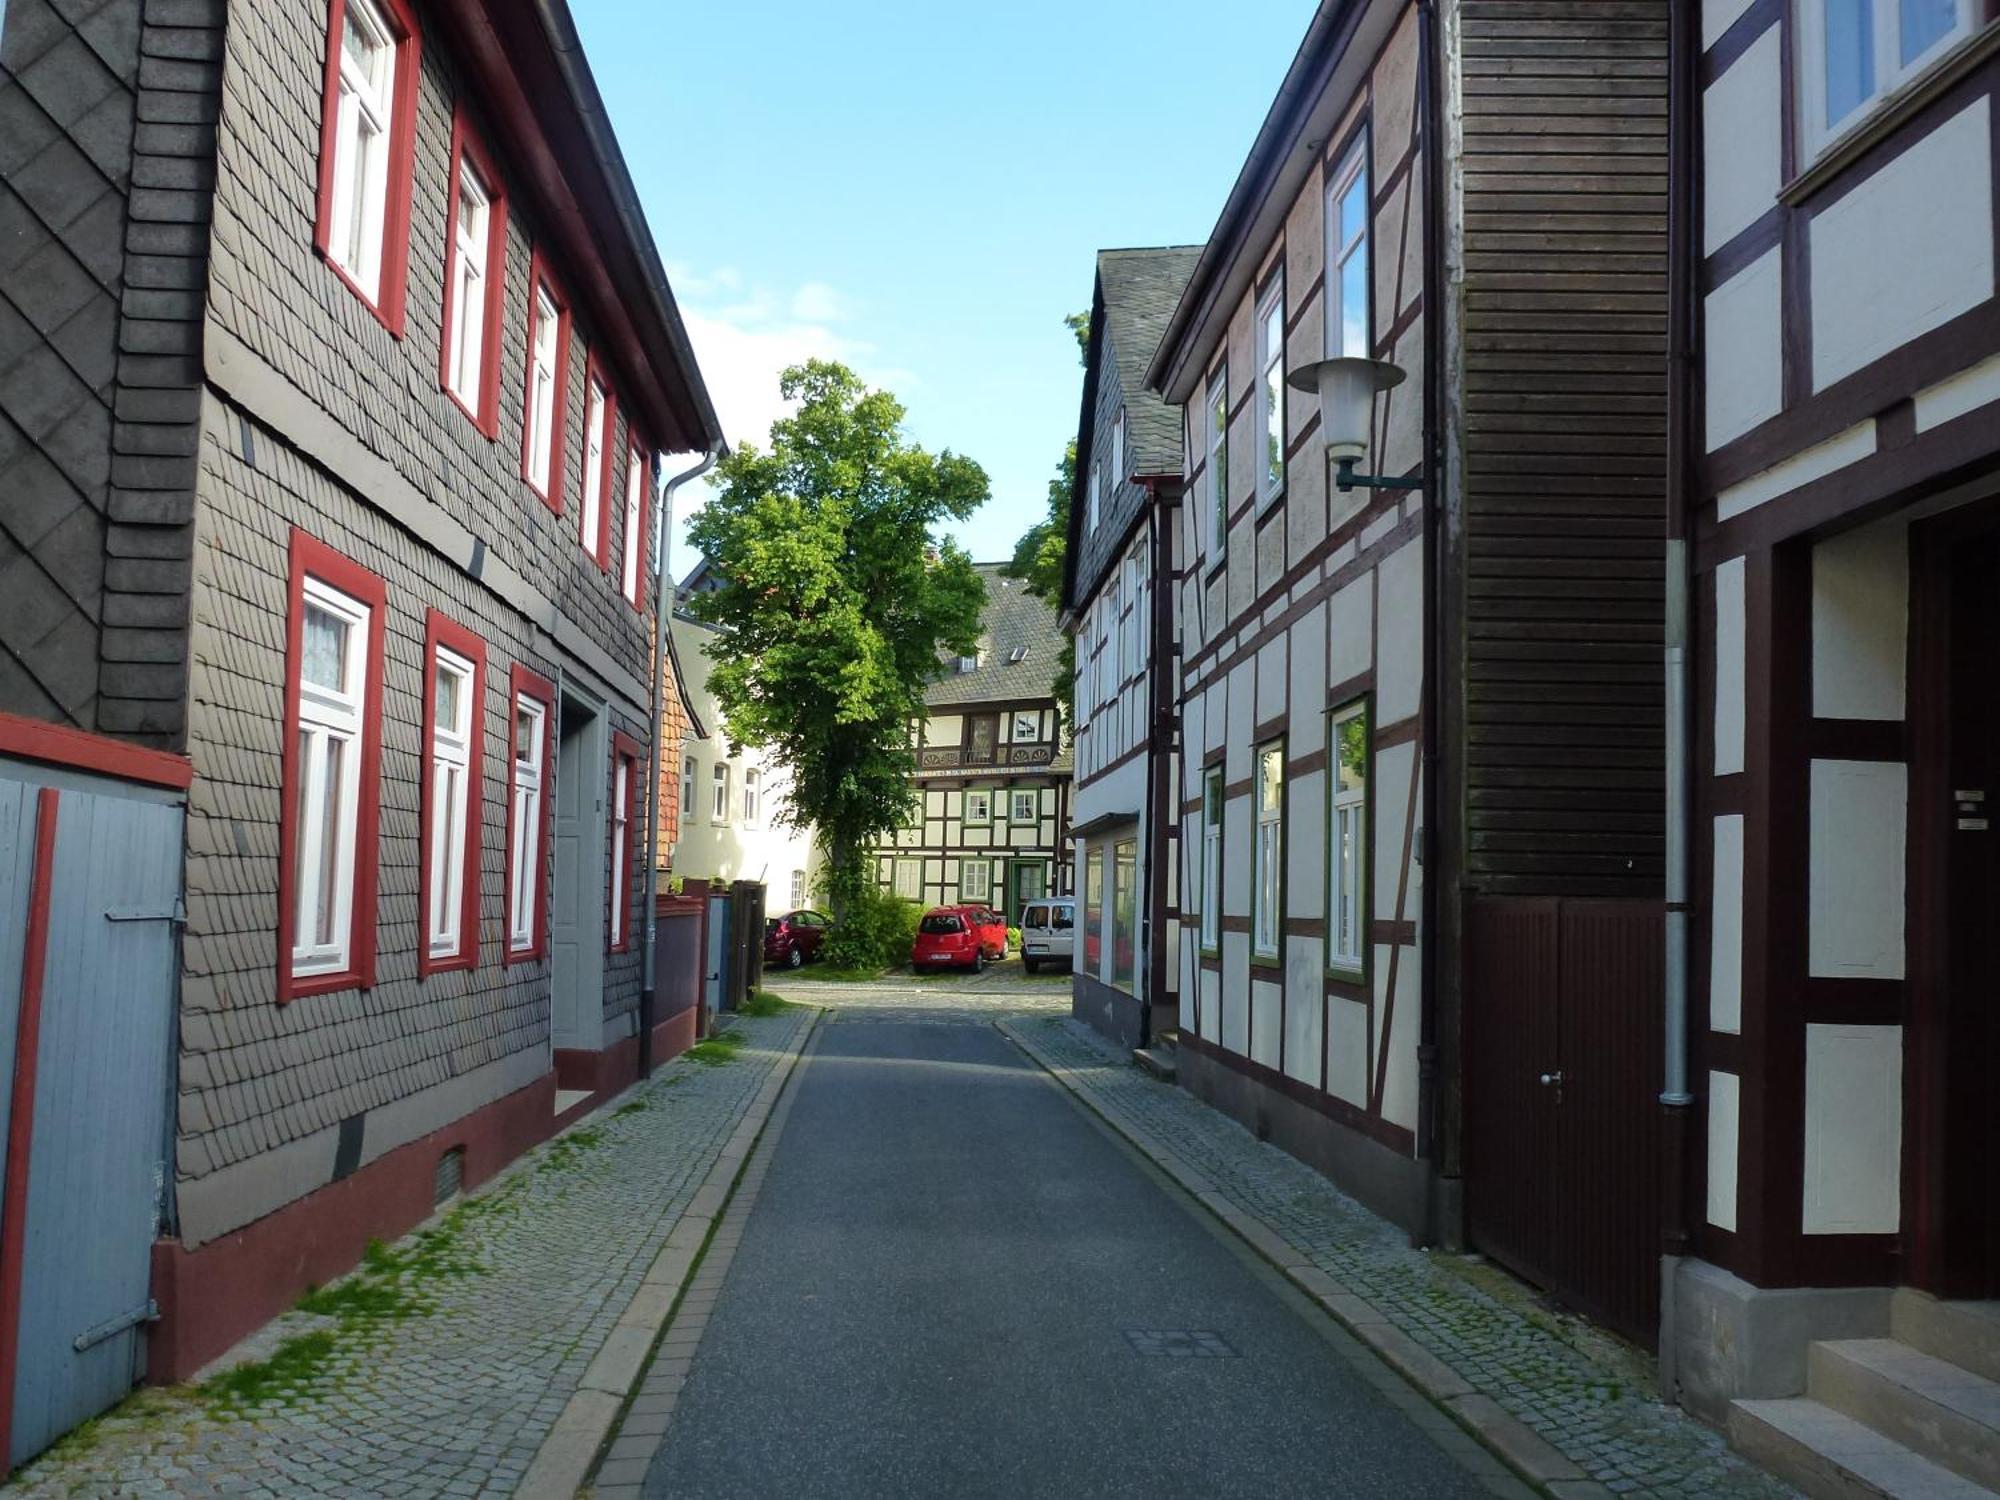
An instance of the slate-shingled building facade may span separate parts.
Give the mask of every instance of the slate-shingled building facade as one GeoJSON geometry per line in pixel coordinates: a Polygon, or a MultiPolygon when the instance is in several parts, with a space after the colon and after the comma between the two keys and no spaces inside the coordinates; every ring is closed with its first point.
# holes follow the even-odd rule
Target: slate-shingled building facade
{"type": "Polygon", "coordinates": [[[636,1070],[644,778],[651,772],[655,456],[720,444],[719,428],[619,151],[562,0],[515,6],[469,0],[11,0],[0,45],[0,454],[8,499],[0,521],[0,755],[116,773],[144,745],[185,789],[185,915],[177,987],[146,1001],[178,1012],[158,1217],[147,1374],[175,1380],[432,1210],[434,1197],[484,1177],[636,1070]]]}
{"type": "Polygon", "coordinates": [[[1174,805],[1178,631],[1173,608],[1181,542],[1177,534],[1183,463],[1181,415],[1145,387],[1146,371],[1201,250],[1190,246],[1100,251],[1097,261],[1068,535],[1063,614],[1076,643],[1074,856],[1084,908],[1072,1003],[1076,1015],[1129,1046],[1142,1046],[1178,1022],[1177,815],[1174,805]]]}

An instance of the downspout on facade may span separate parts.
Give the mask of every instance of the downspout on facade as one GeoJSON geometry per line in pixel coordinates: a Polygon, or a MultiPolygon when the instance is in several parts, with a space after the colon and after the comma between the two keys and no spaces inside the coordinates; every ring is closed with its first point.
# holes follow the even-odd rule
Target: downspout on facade
{"type": "Polygon", "coordinates": [[[1687,1174],[1694,1099],[1688,1077],[1688,972],[1690,945],[1691,714],[1690,669],[1692,603],[1687,504],[1691,398],[1696,189],[1693,176],[1693,119],[1698,18],[1693,0],[1670,0],[1669,55],[1669,323],[1665,521],[1666,553],[1664,683],[1666,710],[1663,1061],[1660,1101],[1662,1221],[1659,1357],[1661,1386],[1669,1400],[1677,1400],[1674,1292],[1679,1264],[1689,1245],[1687,1174]]]}
{"type": "Polygon", "coordinates": [[[1151,667],[1149,740],[1151,777],[1146,842],[1153,856],[1148,874],[1148,960],[1152,977],[1141,1016],[1141,1045],[1151,1047],[1157,1039],[1153,1030],[1153,1009],[1164,1001],[1168,962],[1178,963],[1178,954],[1167,953],[1168,831],[1178,825],[1176,777],[1172,754],[1177,724],[1177,686],[1172,680],[1174,667],[1171,643],[1174,604],[1179,597],[1177,583],[1167,570],[1173,553],[1171,528],[1178,524],[1178,500],[1163,496],[1164,484],[1150,479],[1145,481],[1152,518],[1151,667]]]}
{"type": "Polygon", "coordinates": [[[670,623],[677,600],[671,565],[674,497],[679,488],[709,472],[725,451],[724,443],[713,443],[694,466],[668,479],[663,489],[659,511],[661,536],[655,594],[655,636],[651,677],[651,733],[654,750],[648,811],[645,869],[642,886],[643,913],[642,984],[639,1007],[639,1078],[646,1078],[652,1069],[652,1034],[657,1006],[657,924],[656,901],[659,862],[661,777],[663,772],[660,739],[663,710],[663,681],[670,623]]]}

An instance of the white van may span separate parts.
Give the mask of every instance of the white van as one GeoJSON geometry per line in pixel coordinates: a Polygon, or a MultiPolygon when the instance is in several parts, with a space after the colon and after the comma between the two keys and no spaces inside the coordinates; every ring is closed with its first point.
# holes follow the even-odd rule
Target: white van
{"type": "Polygon", "coordinates": [[[1024,908],[1021,927],[1023,969],[1032,974],[1046,964],[1073,965],[1075,933],[1075,902],[1070,899],[1045,899],[1031,902],[1024,908]]]}

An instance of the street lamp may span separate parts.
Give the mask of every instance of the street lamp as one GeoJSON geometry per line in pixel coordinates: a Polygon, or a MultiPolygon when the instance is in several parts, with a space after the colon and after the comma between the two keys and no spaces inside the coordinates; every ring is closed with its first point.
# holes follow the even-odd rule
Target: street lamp
{"type": "Polygon", "coordinates": [[[1288,385],[1320,399],[1321,433],[1329,457],[1336,465],[1336,487],[1344,493],[1358,487],[1401,489],[1417,488],[1419,481],[1394,479],[1355,473],[1357,464],[1367,457],[1376,393],[1394,388],[1406,379],[1406,371],[1392,362],[1353,357],[1324,359],[1291,371],[1288,385]]]}

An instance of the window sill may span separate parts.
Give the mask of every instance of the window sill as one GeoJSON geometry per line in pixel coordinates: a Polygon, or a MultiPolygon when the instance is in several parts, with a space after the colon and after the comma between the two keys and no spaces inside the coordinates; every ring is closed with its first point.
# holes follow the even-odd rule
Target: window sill
{"type": "Polygon", "coordinates": [[[1866,153],[1907,124],[1918,113],[2000,51],[2000,22],[1993,22],[1884,99],[1862,122],[1829,141],[1814,161],[1780,189],[1777,200],[1793,208],[1803,205],[1833,182],[1866,153]]]}
{"type": "Polygon", "coordinates": [[[279,1003],[284,1004],[298,999],[360,989],[369,987],[369,979],[354,967],[337,972],[287,976],[279,1003]]]}
{"type": "Polygon", "coordinates": [[[367,309],[392,337],[400,341],[404,338],[404,329],[398,320],[387,311],[378,297],[370,295],[351,274],[325,250],[321,249],[319,253],[324,264],[367,309]]]}
{"type": "Polygon", "coordinates": [[[1365,968],[1334,965],[1328,965],[1323,972],[1326,979],[1342,983],[1360,986],[1367,984],[1368,976],[1365,968]]]}
{"type": "Polygon", "coordinates": [[[503,966],[510,966],[540,962],[545,956],[545,949],[540,943],[529,947],[516,949],[509,947],[503,958],[503,966]]]}
{"type": "Polygon", "coordinates": [[[441,957],[422,956],[419,966],[419,981],[434,975],[456,971],[470,971],[476,968],[476,958],[474,954],[463,953],[441,957]]]}
{"type": "Polygon", "coordinates": [[[451,401],[472,423],[477,431],[491,441],[497,440],[497,422],[491,425],[467,404],[463,396],[448,383],[441,382],[440,387],[451,401]]]}

